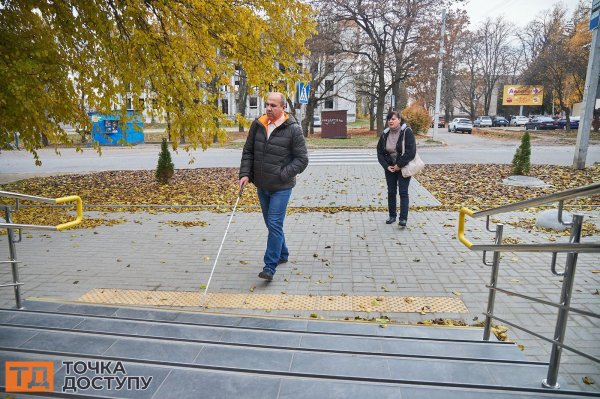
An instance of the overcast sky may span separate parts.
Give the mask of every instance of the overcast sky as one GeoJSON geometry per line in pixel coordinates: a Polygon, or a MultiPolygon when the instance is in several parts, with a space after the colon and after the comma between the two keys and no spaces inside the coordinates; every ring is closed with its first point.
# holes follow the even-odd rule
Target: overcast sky
{"type": "MultiPolygon", "coordinates": [[[[502,15],[505,19],[514,23],[520,27],[524,27],[529,22],[539,16],[542,11],[553,8],[554,4],[562,2],[568,9],[568,15],[570,16],[579,0],[468,0],[467,6],[463,6],[467,11],[473,25],[476,25],[482,21],[488,16],[494,18],[498,15],[502,15]]],[[[591,7],[591,0],[589,0],[590,5],[591,7]]]]}

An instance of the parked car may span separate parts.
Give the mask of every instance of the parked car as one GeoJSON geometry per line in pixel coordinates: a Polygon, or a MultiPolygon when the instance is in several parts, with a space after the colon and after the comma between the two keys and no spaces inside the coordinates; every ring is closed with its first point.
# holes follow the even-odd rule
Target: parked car
{"type": "Polygon", "coordinates": [[[512,116],[509,123],[510,126],[524,126],[528,121],[529,123],[529,118],[525,116],[512,116]]]}
{"type": "Polygon", "coordinates": [[[480,116],[473,121],[473,126],[476,127],[492,127],[492,118],[489,116],[480,116]]]}
{"type": "Polygon", "coordinates": [[[508,126],[509,122],[507,119],[501,116],[496,116],[492,118],[492,126],[496,127],[497,126],[508,126]]]}
{"type": "Polygon", "coordinates": [[[454,118],[448,125],[448,131],[451,132],[465,132],[469,134],[471,134],[473,126],[472,122],[469,119],[465,118],[454,118]]]}
{"type": "MultiPolygon", "coordinates": [[[[580,117],[570,117],[570,128],[573,129],[578,129],[579,125],[580,117]]],[[[567,123],[566,118],[561,118],[556,121],[556,125],[557,129],[562,129],[566,130],[566,127],[567,123]]]]}
{"type": "MultiPolygon", "coordinates": [[[[445,122],[445,118],[443,115],[439,115],[438,118],[438,127],[445,127],[446,123],[445,122]]],[[[432,117],[431,120],[431,126],[433,129],[434,125],[434,117],[432,117]]]]}
{"type": "Polygon", "coordinates": [[[552,130],[556,129],[556,124],[553,118],[545,116],[540,116],[531,119],[530,121],[525,124],[526,131],[530,129],[536,130],[552,130]]]}
{"type": "Polygon", "coordinates": [[[319,115],[314,115],[313,118],[313,126],[316,127],[321,127],[321,116],[319,115]]]}

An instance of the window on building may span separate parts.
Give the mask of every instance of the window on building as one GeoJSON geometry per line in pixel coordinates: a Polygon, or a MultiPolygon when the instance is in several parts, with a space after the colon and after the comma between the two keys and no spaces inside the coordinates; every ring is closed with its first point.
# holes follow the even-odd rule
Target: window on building
{"type": "Polygon", "coordinates": [[[326,74],[330,74],[334,72],[334,66],[335,66],[334,62],[327,62],[325,68],[325,72],[326,74]]]}
{"type": "Polygon", "coordinates": [[[126,101],[126,109],[129,110],[133,110],[132,101],[132,100],[129,96],[126,101]]]}
{"type": "Polygon", "coordinates": [[[332,80],[325,80],[325,86],[324,90],[326,94],[327,93],[334,90],[334,81],[332,80]]]}
{"type": "Polygon", "coordinates": [[[258,104],[258,98],[255,96],[250,96],[249,99],[249,107],[252,108],[257,108],[258,104]]]}
{"type": "Polygon", "coordinates": [[[333,109],[334,107],[333,103],[333,99],[327,99],[329,100],[325,100],[324,104],[324,108],[327,109],[333,109]]]}
{"type": "Polygon", "coordinates": [[[229,103],[227,99],[222,99],[221,101],[222,111],[224,114],[228,114],[229,112],[229,103]]]}

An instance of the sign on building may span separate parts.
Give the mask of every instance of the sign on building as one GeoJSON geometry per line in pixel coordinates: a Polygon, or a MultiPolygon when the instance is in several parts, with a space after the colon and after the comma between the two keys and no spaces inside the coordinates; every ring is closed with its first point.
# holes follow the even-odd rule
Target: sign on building
{"type": "Polygon", "coordinates": [[[504,85],[503,105],[508,106],[535,105],[542,105],[543,101],[543,86],[531,85],[504,85]]]}

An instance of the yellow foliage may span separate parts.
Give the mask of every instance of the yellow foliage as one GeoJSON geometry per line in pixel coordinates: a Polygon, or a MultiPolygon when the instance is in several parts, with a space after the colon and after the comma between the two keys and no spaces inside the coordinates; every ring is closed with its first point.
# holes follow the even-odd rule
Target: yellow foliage
{"type": "Polygon", "coordinates": [[[146,95],[145,106],[151,106],[153,114],[169,116],[172,138],[183,133],[192,148],[208,146],[225,122],[218,100],[221,85],[229,85],[237,64],[247,72],[249,88],[258,88],[260,94],[272,89],[284,91],[299,78],[295,63],[307,52],[304,43],[314,32],[313,11],[309,4],[299,1],[273,2],[269,0],[227,1],[145,1],[107,2],[103,0],[72,2],[32,2],[25,0],[14,0],[4,5],[0,14],[0,55],[0,148],[12,141],[15,132],[19,132],[21,144],[39,161],[36,150],[43,146],[44,136],[51,142],[69,144],[69,138],[60,124],[67,124],[89,131],[90,123],[86,109],[125,116],[124,98],[132,98],[134,106],[139,106],[138,99],[146,95]],[[279,63],[286,67],[282,72],[279,63]]]}
{"type": "Polygon", "coordinates": [[[420,104],[413,103],[413,104],[401,111],[401,115],[408,121],[408,124],[412,129],[415,134],[426,133],[430,124],[430,117],[427,111],[420,104]]]}

